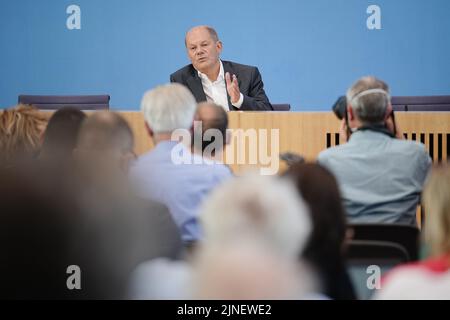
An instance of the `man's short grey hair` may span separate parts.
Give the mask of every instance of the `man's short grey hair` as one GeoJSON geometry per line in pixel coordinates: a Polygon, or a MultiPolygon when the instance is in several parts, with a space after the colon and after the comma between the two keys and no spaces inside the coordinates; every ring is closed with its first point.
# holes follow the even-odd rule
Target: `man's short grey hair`
{"type": "Polygon", "coordinates": [[[385,82],[372,76],[366,76],[356,81],[348,90],[346,95],[348,104],[351,106],[356,116],[361,122],[371,124],[379,123],[384,121],[387,109],[390,103],[389,88],[385,82]],[[357,96],[364,91],[370,90],[373,89],[381,89],[387,93],[379,92],[375,92],[360,96],[357,96]]]}
{"type": "Polygon", "coordinates": [[[200,220],[203,226],[205,235],[205,242],[211,245],[244,241],[251,239],[258,241],[283,256],[296,259],[301,253],[310,234],[311,228],[311,222],[307,206],[298,196],[295,189],[291,182],[274,177],[253,175],[230,180],[213,191],[211,195],[205,202],[200,213],[200,220]]]}
{"type": "Polygon", "coordinates": [[[218,34],[214,28],[206,25],[202,25],[204,26],[197,26],[192,28],[186,33],[185,38],[185,44],[187,47],[187,41],[186,41],[188,33],[194,29],[197,28],[205,28],[208,32],[210,35],[211,39],[215,42],[219,41],[219,39],[218,34]]]}
{"type": "Polygon", "coordinates": [[[215,42],[219,41],[218,33],[217,33],[215,29],[209,26],[204,26],[205,28],[209,33],[211,37],[215,42]]]}
{"type": "Polygon", "coordinates": [[[173,83],[157,87],[145,93],[141,103],[141,109],[144,115],[145,120],[154,133],[170,133],[177,129],[189,129],[192,127],[194,115],[197,105],[195,98],[189,90],[184,85],[173,83]]]}

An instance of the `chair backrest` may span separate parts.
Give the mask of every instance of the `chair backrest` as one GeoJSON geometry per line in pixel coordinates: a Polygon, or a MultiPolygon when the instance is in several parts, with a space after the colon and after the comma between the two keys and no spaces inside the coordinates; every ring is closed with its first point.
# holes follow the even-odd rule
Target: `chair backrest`
{"type": "Polygon", "coordinates": [[[59,109],[63,107],[72,107],[77,108],[81,110],[94,110],[109,109],[110,95],[101,95],[57,96],[28,95],[19,95],[18,100],[19,104],[31,104],[39,109],[48,110],[54,110],[59,109]]]}
{"type": "Polygon", "coordinates": [[[401,224],[378,224],[368,223],[364,224],[349,224],[348,228],[352,230],[353,234],[353,240],[362,240],[385,241],[396,243],[404,247],[408,253],[409,257],[412,261],[416,261],[418,259],[420,235],[420,232],[418,228],[414,226],[401,224]]]}
{"type": "Polygon", "coordinates": [[[291,107],[291,105],[289,104],[272,104],[273,110],[274,111],[290,111],[291,107]]]}
{"type": "Polygon", "coordinates": [[[370,299],[377,288],[373,286],[373,282],[377,280],[381,283],[381,278],[389,271],[396,266],[410,261],[408,253],[404,247],[395,243],[385,241],[355,240],[351,240],[348,244],[346,253],[347,261],[347,268],[352,282],[358,298],[363,300],[370,299]],[[373,277],[379,277],[375,280],[373,277]]]}
{"type": "Polygon", "coordinates": [[[421,111],[419,112],[428,111],[442,111],[440,112],[450,111],[450,95],[448,96],[402,96],[392,97],[391,101],[394,111],[421,111]]]}
{"type": "Polygon", "coordinates": [[[380,264],[396,264],[405,263],[411,261],[410,257],[406,249],[401,245],[397,243],[386,241],[364,240],[351,240],[347,243],[346,256],[348,262],[363,261],[371,262],[373,264],[377,264],[376,261],[380,264]]]}

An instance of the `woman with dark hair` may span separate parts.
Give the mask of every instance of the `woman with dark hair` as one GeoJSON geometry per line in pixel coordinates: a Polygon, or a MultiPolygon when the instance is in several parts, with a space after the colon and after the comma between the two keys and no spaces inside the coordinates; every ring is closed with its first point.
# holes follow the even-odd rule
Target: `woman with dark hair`
{"type": "Polygon", "coordinates": [[[344,243],[346,235],[346,223],[345,212],[341,202],[340,193],[334,176],[326,169],[318,164],[310,163],[303,164],[299,163],[291,166],[283,176],[290,178],[295,184],[299,193],[309,206],[313,228],[308,244],[303,252],[303,256],[315,269],[322,288],[322,292],[333,299],[356,299],[356,297],[351,281],[346,269],[346,265],[344,257],[344,243]]]}
{"type": "Polygon", "coordinates": [[[55,112],[50,119],[47,126],[40,155],[41,160],[51,161],[54,163],[63,163],[71,159],[76,145],[78,133],[85,118],[86,118],[86,114],[81,110],[71,107],[64,107],[55,112]]]}

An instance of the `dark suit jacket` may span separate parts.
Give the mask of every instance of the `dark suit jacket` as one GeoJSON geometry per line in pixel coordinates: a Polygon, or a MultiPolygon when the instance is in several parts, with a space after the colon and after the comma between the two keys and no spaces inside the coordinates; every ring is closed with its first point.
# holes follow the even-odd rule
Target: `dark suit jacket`
{"type": "MultiPolygon", "coordinates": [[[[240,109],[235,108],[230,102],[230,98],[228,95],[228,102],[230,110],[250,110],[254,111],[261,110],[273,110],[272,106],[269,101],[265,93],[262,79],[259,70],[255,67],[236,63],[228,61],[222,61],[225,74],[226,73],[235,74],[238,80],[239,88],[244,98],[242,105],[240,109]]],[[[195,97],[198,102],[207,101],[202,85],[201,80],[192,64],[190,64],[170,75],[170,81],[182,84],[188,87],[195,97]]]]}

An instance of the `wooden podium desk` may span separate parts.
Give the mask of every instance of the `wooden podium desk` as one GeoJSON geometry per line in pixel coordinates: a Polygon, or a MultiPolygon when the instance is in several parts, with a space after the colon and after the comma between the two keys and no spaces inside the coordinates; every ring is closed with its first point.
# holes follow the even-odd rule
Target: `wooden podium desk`
{"type": "MultiPolygon", "coordinates": [[[[233,148],[234,159],[225,158],[235,173],[241,173],[247,169],[263,167],[264,159],[258,155],[252,155],[257,158],[252,160],[249,153],[251,148],[275,158],[275,153],[290,151],[303,155],[307,160],[314,160],[320,151],[339,143],[339,121],[331,111],[329,112],[229,112],[229,127],[232,131],[234,137],[231,143],[227,148],[233,148]],[[272,137],[279,141],[278,148],[272,148],[272,137]],[[245,155],[245,162],[242,157],[239,163],[239,150],[245,155]],[[279,139],[272,135],[274,133],[273,129],[278,130],[279,139]],[[239,135],[245,135],[246,139],[237,140],[239,135]],[[268,140],[264,143],[264,134],[268,140]],[[261,140],[259,135],[263,136],[261,140]]],[[[398,126],[403,132],[407,139],[421,141],[425,144],[434,162],[440,162],[447,161],[450,151],[450,112],[396,112],[396,119],[398,126]]],[[[124,116],[131,126],[135,135],[135,150],[137,154],[141,154],[151,149],[153,145],[145,129],[143,115],[139,112],[130,112],[124,111],[119,113],[124,116]]],[[[285,168],[284,163],[280,162],[280,171],[285,168]]]]}

